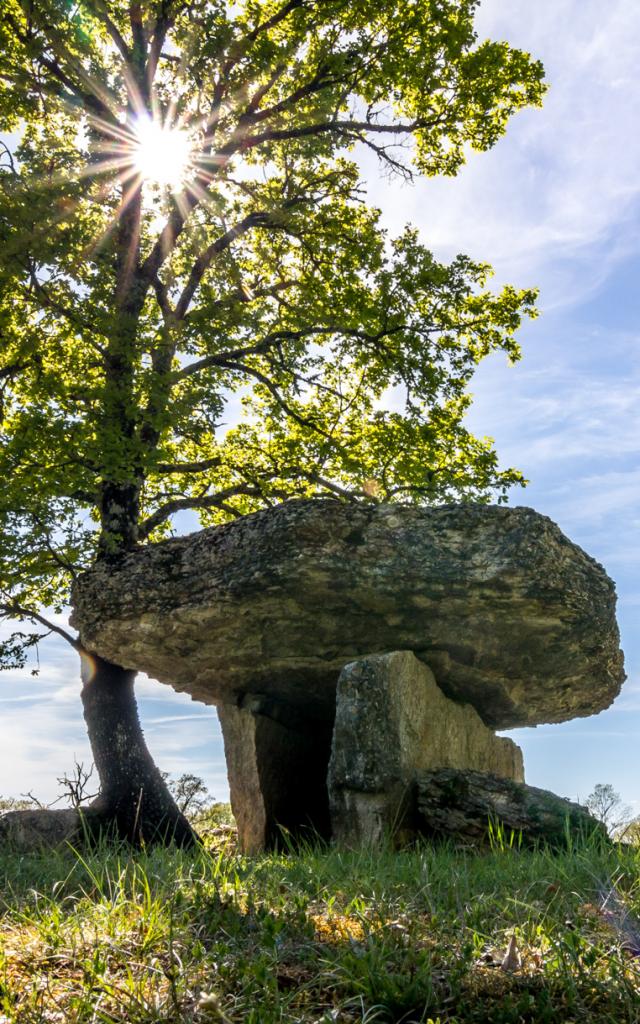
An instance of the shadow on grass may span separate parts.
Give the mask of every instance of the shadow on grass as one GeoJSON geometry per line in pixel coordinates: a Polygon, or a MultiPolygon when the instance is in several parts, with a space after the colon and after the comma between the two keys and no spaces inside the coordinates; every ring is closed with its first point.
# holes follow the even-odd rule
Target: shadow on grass
{"type": "Polygon", "coordinates": [[[602,899],[603,885],[631,915],[640,912],[638,852],[591,844],[565,852],[496,850],[481,854],[425,845],[399,852],[384,850],[346,853],[318,845],[253,859],[241,857],[227,838],[204,851],[155,850],[137,852],[107,844],[84,855],[70,850],[2,859],[2,907],[3,912],[0,1011],[11,1021],[39,1024],[56,1019],[77,1022],[226,1021],[235,1024],[318,1024],[379,1021],[388,1024],[482,1024],[556,1024],[640,1021],[640,970],[602,899]],[[520,959],[516,970],[507,973],[499,966],[511,935],[515,935],[520,959]]]}

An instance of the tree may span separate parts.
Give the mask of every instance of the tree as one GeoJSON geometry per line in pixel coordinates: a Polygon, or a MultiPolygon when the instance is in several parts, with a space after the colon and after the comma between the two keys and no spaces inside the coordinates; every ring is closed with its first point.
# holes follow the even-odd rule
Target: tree
{"type": "Polygon", "coordinates": [[[86,801],[94,799],[98,794],[88,792],[93,775],[95,765],[91,765],[87,770],[83,763],[74,758],[74,764],[71,772],[66,772],[57,780],[62,793],[54,803],[65,800],[69,807],[76,809],[81,808],[86,801]]]}
{"type": "Polygon", "coordinates": [[[210,793],[206,784],[202,778],[192,773],[183,773],[174,780],[163,773],[169,789],[173,796],[180,811],[191,818],[197,817],[213,804],[214,800],[210,793]]]}
{"type": "Polygon", "coordinates": [[[618,833],[628,825],[632,817],[631,808],[622,801],[620,794],[616,792],[611,784],[603,784],[597,783],[585,802],[587,809],[600,821],[604,824],[610,834],[618,833]]]}
{"type": "Polygon", "coordinates": [[[84,711],[101,786],[96,818],[115,822],[123,836],[151,838],[169,829],[184,843],[193,839],[145,745],[134,701],[134,673],[92,655],[50,614],[65,607],[72,579],[95,559],[115,560],[133,546],[165,537],[177,513],[194,509],[205,526],[296,496],[325,495],[348,501],[486,499],[523,480],[515,469],[501,470],[490,440],[473,437],[463,424],[476,363],[495,350],[517,359],[515,335],[523,317],[534,315],[534,290],[487,291],[488,267],[460,255],[449,266],[438,262],[409,227],[393,240],[380,227],[378,211],[367,207],[353,153],[358,147],[377,153],[383,171],[406,176],[457,173],[469,149],[487,150],[501,137],[511,114],[543,97],[542,66],[506,43],[478,42],[472,25],[477,0],[242,0],[77,0],[3,0],[0,27],[0,111],[18,141],[5,147],[0,176],[1,298],[0,576],[3,616],[19,621],[3,647],[5,664],[22,664],[35,643],[53,630],[82,654],[84,711]],[[230,400],[242,405],[242,422],[225,426],[230,400]]]}
{"type": "Polygon", "coordinates": [[[640,817],[636,817],[625,822],[618,828],[614,834],[615,840],[636,847],[640,846],[640,817]]]}

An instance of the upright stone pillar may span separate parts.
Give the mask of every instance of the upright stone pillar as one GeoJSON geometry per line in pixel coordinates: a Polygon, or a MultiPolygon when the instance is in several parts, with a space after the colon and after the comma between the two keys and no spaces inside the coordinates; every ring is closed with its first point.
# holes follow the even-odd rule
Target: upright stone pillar
{"type": "Polygon", "coordinates": [[[513,741],[495,736],[470,705],[456,703],[445,697],[437,685],[431,670],[407,650],[366,657],[345,666],[340,675],[337,688],[336,715],[328,777],[328,787],[332,834],[336,841],[349,846],[379,842],[387,833],[399,836],[412,829],[415,800],[415,781],[419,773],[441,767],[472,769],[519,781],[524,781],[522,752],[513,741]]]}
{"type": "Polygon", "coordinates": [[[329,818],[326,774],[331,742],[331,721],[323,719],[314,720],[302,718],[286,705],[275,703],[262,695],[245,695],[241,705],[219,704],[218,711],[223,735],[232,809],[237,823],[240,847],[246,853],[255,853],[277,846],[284,828],[296,838],[302,834],[329,836],[329,818]]]}

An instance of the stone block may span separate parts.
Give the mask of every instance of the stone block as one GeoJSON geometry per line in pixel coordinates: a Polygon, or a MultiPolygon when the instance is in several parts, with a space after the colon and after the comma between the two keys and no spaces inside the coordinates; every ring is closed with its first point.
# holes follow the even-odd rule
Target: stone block
{"type": "Polygon", "coordinates": [[[471,769],[522,782],[524,778],[522,752],[512,740],[495,736],[471,706],[450,701],[440,690],[430,669],[407,650],[369,656],[345,666],[338,681],[335,724],[328,775],[328,786],[332,834],[339,843],[350,846],[378,842],[389,832],[400,836],[413,827],[416,780],[419,774],[440,767],[471,769]]]}
{"type": "Polygon", "coordinates": [[[24,809],[0,813],[0,845],[22,852],[30,852],[55,847],[67,843],[76,843],[83,834],[80,813],[76,810],[24,809]]]}
{"type": "Polygon", "coordinates": [[[602,843],[607,841],[607,829],[582,806],[543,790],[489,774],[466,770],[442,768],[419,776],[417,783],[418,826],[420,833],[429,838],[448,838],[474,845],[488,845],[490,821],[496,830],[501,829],[504,843],[531,846],[541,843],[552,848],[564,848],[578,841],[596,839],[602,843]]]}
{"type": "Polygon", "coordinates": [[[329,837],[329,818],[326,773],[331,741],[331,721],[303,719],[261,695],[247,695],[240,705],[220,704],[218,710],[223,735],[232,809],[237,822],[239,843],[243,852],[251,854],[280,845],[284,829],[294,840],[303,835],[329,837]]]}

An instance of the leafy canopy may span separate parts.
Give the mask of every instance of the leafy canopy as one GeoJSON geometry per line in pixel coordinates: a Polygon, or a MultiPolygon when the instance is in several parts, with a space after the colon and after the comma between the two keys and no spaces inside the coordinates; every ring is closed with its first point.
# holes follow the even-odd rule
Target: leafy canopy
{"type": "MultiPolygon", "coordinates": [[[[512,113],[542,100],[542,65],[503,42],[478,41],[472,24],[478,0],[250,0],[232,4],[216,0],[3,0],[0,22],[0,115],[11,132],[0,165],[0,327],[2,342],[0,361],[0,578],[3,613],[32,619],[42,606],[62,607],[73,575],[92,560],[165,535],[178,511],[195,510],[206,525],[297,495],[335,495],[352,500],[486,500],[522,480],[517,470],[500,471],[491,441],[471,436],[464,424],[470,379],[480,359],[498,349],[517,359],[515,333],[524,317],[534,315],[535,292],[507,287],[495,295],[485,287],[490,268],[459,255],[449,266],[438,262],[410,227],[392,239],[381,229],[378,211],[367,206],[355,155],[373,150],[384,172],[406,176],[456,174],[470,149],[486,150],[500,138],[512,113]],[[162,165],[186,139],[191,154],[185,176],[167,184],[162,165]],[[141,130],[149,122],[168,131],[155,157],[139,160],[141,130]]],[[[5,652],[14,663],[23,648],[16,637],[5,652]]]]}

